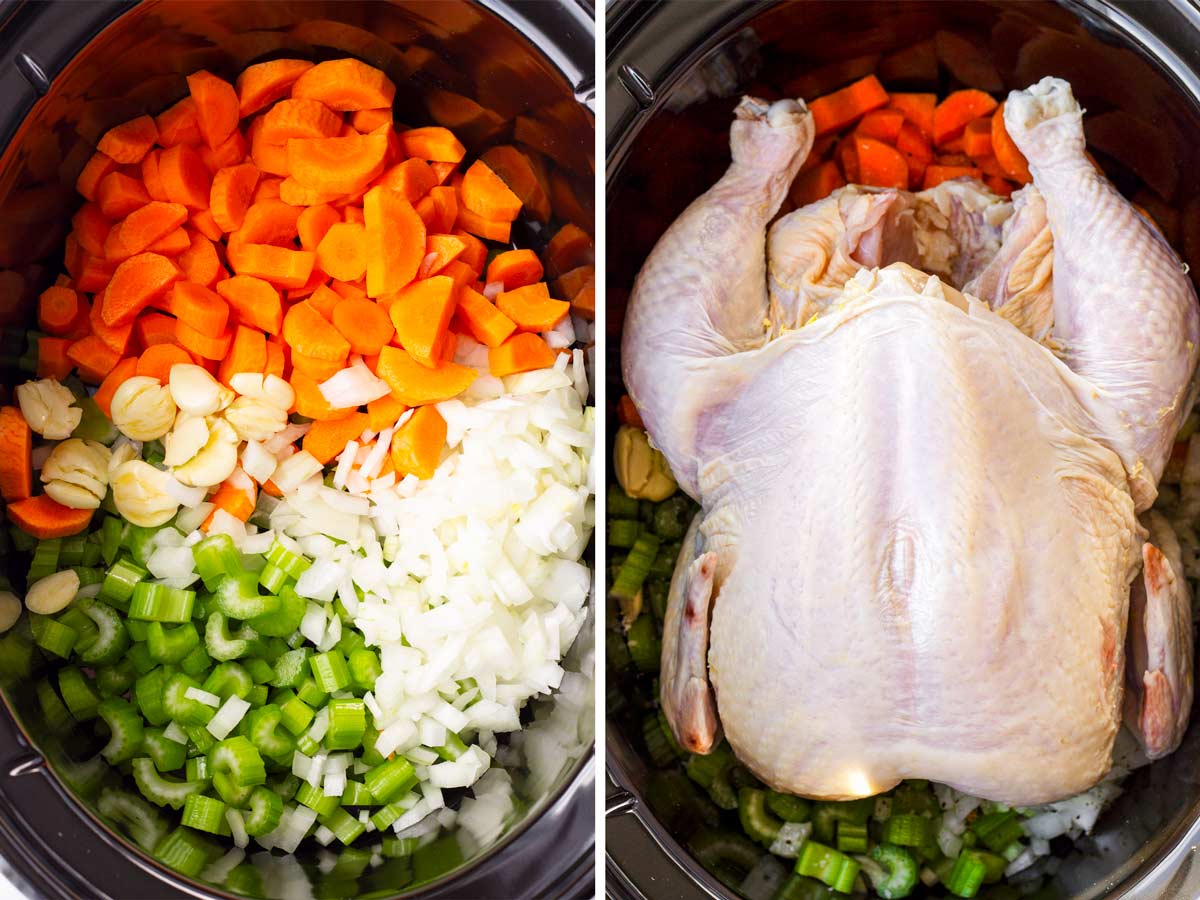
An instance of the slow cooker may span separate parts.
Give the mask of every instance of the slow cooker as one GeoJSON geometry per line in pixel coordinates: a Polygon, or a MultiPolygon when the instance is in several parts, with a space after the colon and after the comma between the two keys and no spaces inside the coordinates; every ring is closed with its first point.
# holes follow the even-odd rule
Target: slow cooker
{"type": "MultiPolygon", "coordinates": [[[[514,122],[522,116],[537,120],[555,198],[549,224],[523,218],[514,230],[515,243],[537,249],[566,221],[592,232],[594,22],[588,1],[274,2],[270,0],[52,3],[0,2],[0,298],[3,362],[11,364],[33,320],[35,297],[62,269],[62,242],[79,202],[72,185],[105,129],[143,113],[156,114],[186,94],[185,75],[204,68],[230,80],[251,63],[279,57],[327,58],[354,56],[385,70],[397,86],[396,121],[452,126],[474,156],[491,145],[514,141],[514,122]]],[[[576,896],[592,891],[594,838],[593,712],[590,703],[563,705],[553,695],[525,710],[532,728],[553,714],[577,716],[581,751],[555,768],[526,759],[511,766],[518,810],[488,847],[468,847],[421,866],[337,867],[313,850],[259,861],[266,896],[495,898],[576,896]]],[[[88,793],[77,791],[82,735],[51,736],[43,725],[30,678],[16,678],[0,658],[3,686],[0,714],[0,853],[34,892],[42,896],[103,898],[232,897],[222,886],[184,877],[152,860],[98,813],[88,793]]],[[[592,628],[585,628],[563,665],[592,677],[592,628]]],[[[8,553],[3,562],[18,590],[28,562],[8,553]]],[[[9,366],[0,377],[4,395],[28,376],[9,366]]]]}
{"type": "MultiPolygon", "coordinates": [[[[998,93],[1028,85],[1049,74],[1067,78],[1089,114],[1089,148],[1123,193],[1148,211],[1200,280],[1200,147],[1200,7],[1188,0],[1162,0],[1154,3],[1071,0],[1055,2],[824,2],[663,2],[653,5],[617,0],[608,7],[606,78],[608,220],[623,238],[609,243],[607,258],[608,398],[620,397],[618,346],[624,306],[633,279],[656,240],[687,204],[711,185],[729,164],[728,126],[740,95],[816,97],[874,71],[893,89],[939,92],[969,85],[998,93]],[[977,49],[970,64],[950,73],[944,65],[930,69],[913,50],[942,31],[953,34],[977,49]]],[[[1123,794],[1065,860],[1053,886],[1063,898],[1130,898],[1192,900],[1200,896],[1200,868],[1193,853],[1200,837],[1200,716],[1194,715],[1191,729],[1177,753],[1130,776],[1123,794]]],[[[617,898],[721,898],[735,896],[685,850],[689,831],[697,825],[659,798],[667,796],[641,738],[642,721],[652,702],[650,689],[618,679],[610,668],[607,704],[607,890],[617,898]]]]}

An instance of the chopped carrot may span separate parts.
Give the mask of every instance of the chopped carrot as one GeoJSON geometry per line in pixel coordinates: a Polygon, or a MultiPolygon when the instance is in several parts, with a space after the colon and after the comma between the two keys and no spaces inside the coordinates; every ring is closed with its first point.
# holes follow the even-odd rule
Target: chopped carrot
{"type": "Polygon", "coordinates": [[[302,440],[302,448],[324,465],[340,455],[345,449],[348,442],[356,440],[370,427],[368,414],[360,412],[353,412],[342,419],[315,421],[302,440]]]}
{"type": "Polygon", "coordinates": [[[594,282],[595,274],[595,266],[587,265],[575,268],[565,273],[554,281],[554,295],[568,299],[572,298],[589,282],[594,282]]]}
{"type": "Polygon", "coordinates": [[[264,374],[272,374],[281,378],[285,377],[285,371],[287,363],[287,354],[284,346],[269,340],[266,342],[267,359],[264,374]]]}
{"type": "Polygon", "coordinates": [[[595,289],[594,280],[589,280],[569,301],[572,312],[590,321],[595,321],[595,289]]]}
{"type": "Polygon", "coordinates": [[[470,287],[465,286],[460,289],[456,313],[456,317],[477,341],[489,347],[499,347],[516,329],[516,323],[498,309],[485,297],[470,287]]]}
{"type": "Polygon", "coordinates": [[[997,108],[997,101],[989,95],[974,88],[952,92],[935,109],[933,125],[933,142],[940,147],[957,138],[961,137],[967,125],[976,118],[990,114],[997,108]]]}
{"type": "Polygon", "coordinates": [[[1022,185],[1027,184],[1032,180],[1027,161],[1008,133],[1004,123],[1004,106],[1002,103],[991,117],[991,139],[993,152],[999,165],[1006,173],[1008,178],[1022,185]]]}
{"type": "Polygon", "coordinates": [[[284,178],[273,177],[261,177],[252,197],[252,203],[257,203],[267,199],[278,199],[280,195],[280,188],[284,178]]]}
{"type": "Polygon", "coordinates": [[[126,260],[117,267],[105,292],[105,301],[102,313],[104,322],[109,325],[120,325],[130,323],[137,314],[154,299],[170,288],[180,276],[180,269],[169,259],[154,253],[141,253],[126,260]]]}
{"type": "Polygon", "coordinates": [[[928,140],[932,141],[934,137],[934,117],[937,104],[937,96],[933,93],[892,93],[889,99],[889,107],[901,111],[907,120],[917,127],[928,140]]]}
{"type": "Polygon", "coordinates": [[[175,334],[176,328],[176,322],[174,318],[160,313],[144,313],[138,317],[134,324],[134,334],[137,343],[143,350],[155,345],[166,344],[178,344],[175,334]]]}
{"type": "Polygon", "coordinates": [[[859,122],[855,128],[855,132],[858,136],[870,138],[889,144],[895,144],[901,127],[905,119],[904,113],[898,110],[885,108],[867,113],[859,122]]]}
{"type": "Polygon", "coordinates": [[[365,214],[360,206],[347,205],[343,209],[343,221],[347,223],[365,225],[365,214]]]}
{"type": "Polygon", "coordinates": [[[455,190],[450,187],[439,186],[430,190],[429,197],[434,203],[435,212],[433,224],[431,230],[438,233],[449,233],[454,227],[458,212],[458,202],[455,190]]]}
{"type": "MultiPolygon", "coordinates": [[[[212,290],[200,283],[179,280],[173,287],[168,304],[169,311],[181,321],[187,324],[201,334],[213,338],[219,338],[226,333],[230,310],[229,303],[212,290]]],[[[229,280],[218,283],[218,287],[223,284],[227,284],[229,280]]]]}
{"type": "Polygon", "coordinates": [[[329,360],[344,360],[350,352],[350,344],[308,301],[293,305],[287,312],[283,321],[282,333],[285,340],[293,350],[318,359],[329,360]]]}
{"type": "Polygon", "coordinates": [[[551,299],[548,287],[543,281],[498,294],[496,307],[515,322],[521,330],[542,332],[554,328],[569,312],[569,302],[551,299]]]}
{"type": "Polygon", "coordinates": [[[346,366],[346,358],[335,360],[328,360],[318,359],[292,350],[290,356],[294,372],[300,372],[319,383],[326,381],[346,366]]]}
{"type": "Polygon", "coordinates": [[[239,100],[239,114],[243,118],[255,113],[288,94],[296,80],[315,65],[310,61],[297,59],[277,59],[249,66],[239,76],[236,82],[236,88],[239,100]]]}
{"type": "Polygon", "coordinates": [[[293,98],[279,101],[264,115],[261,135],[262,139],[274,144],[283,144],[291,138],[312,138],[333,137],[341,132],[342,118],[318,100],[293,98]]]}
{"type": "Polygon", "coordinates": [[[401,290],[392,301],[388,312],[396,333],[396,340],[417,361],[429,367],[437,365],[455,307],[458,290],[453,280],[443,274],[412,283],[401,290]]]}
{"type": "Polygon", "coordinates": [[[158,132],[153,118],[146,114],[110,128],[101,138],[97,145],[97,149],[121,165],[138,164],[155,144],[158,138],[158,132]]]}
{"type": "Polygon", "coordinates": [[[195,210],[189,218],[189,225],[210,240],[216,242],[221,240],[224,235],[220,228],[212,217],[210,209],[195,210]]]}
{"type": "Polygon", "coordinates": [[[301,245],[304,250],[315,251],[331,226],[342,220],[338,211],[328,204],[320,204],[303,209],[296,220],[296,226],[301,245]]]}
{"type": "Polygon", "coordinates": [[[72,218],[72,232],[76,237],[83,248],[89,253],[95,255],[102,255],[104,242],[113,223],[103,213],[97,203],[87,202],[78,210],[72,218]]]}
{"type": "Polygon", "coordinates": [[[623,424],[639,428],[645,430],[645,425],[632,399],[628,394],[623,394],[618,402],[617,411],[619,421],[623,424]]]}
{"type": "Polygon", "coordinates": [[[331,282],[331,288],[333,292],[344,298],[350,298],[354,297],[363,298],[367,296],[363,282],[358,282],[353,284],[337,281],[331,282]]]}
{"type": "Polygon", "coordinates": [[[251,163],[244,163],[219,169],[214,175],[210,192],[210,211],[216,224],[225,232],[233,232],[241,228],[246,214],[251,205],[253,195],[259,179],[259,170],[251,163]]]}
{"type": "Polygon", "coordinates": [[[491,148],[482,154],[481,158],[508,186],[517,196],[533,217],[544,223],[549,221],[551,209],[549,199],[546,189],[532,165],[528,156],[513,146],[501,146],[491,148]]]}
{"type": "Polygon", "coordinates": [[[457,227],[485,239],[505,243],[510,240],[511,232],[511,223],[486,219],[462,206],[458,211],[456,223],[457,227]]]}
{"type": "Polygon", "coordinates": [[[365,230],[363,225],[347,222],[332,224],[316,250],[316,262],[320,269],[337,280],[346,281],[355,281],[364,276],[367,268],[365,230]]]}
{"type": "Polygon", "coordinates": [[[74,367],[74,362],[68,357],[68,349],[74,342],[68,338],[42,336],[38,339],[37,374],[39,378],[49,378],[60,381],[66,378],[74,367]]]}
{"type": "Polygon", "coordinates": [[[431,195],[427,195],[417,202],[414,208],[424,224],[427,232],[431,232],[439,230],[442,226],[440,220],[438,206],[431,195]]]}
{"type": "Polygon", "coordinates": [[[442,269],[440,274],[450,278],[460,287],[464,286],[477,284],[477,273],[464,263],[454,260],[448,264],[442,269]]]}
{"type": "Polygon", "coordinates": [[[290,381],[296,396],[295,405],[293,411],[305,417],[318,421],[336,420],[344,418],[357,411],[352,408],[339,409],[331,407],[320,391],[318,382],[301,371],[294,370],[290,381]]]}
{"type": "Polygon", "coordinates": [[[869,75],[846,87],[812,101],[809,105],[817,136],[821,136],[843,128],[870,111],[885,106],[890,98],[874,75],[869,75]]]}
{"type": "MultiPolygon", "coordinates": [[[[323,285],[314,291],[308,301],[311,306],[315,309],[328,321],[332,323],[333,319],[333,311],[344,297],[328,286],[323,285]]],[[[334,284],[344,284],[335,280],[334,284]]]]}
{"type": "Polygon", "coordinates": [[[991,116],[984,116],[975,119],[968,123],[963,133],[964,151],[968,157],[992,156],[991,128],[992,130],[991,116]]]}
{"type": "Polygon", "coordinates": [[[242,163],[245,159],[247,154],[247,147],[245,139],[241,133],[235,129],[226,140],[215,148],[200,147],[199,152],[202,160],[213,175],[220,170],[242,163]]]}
{"type": "Polygon", "coordinates": [[[364,189],[383,169],[388,140],[381,135],[360,135],[355,133],[344,137],[294,139],[287,141],[287,157],[290,176],[303,186],[319,192],[339,194],[352,194],[364,189]]]}
{"type": "Polygon", "coordinates": [[[96,189],[96,201],[102,213],[110,219],[120,219],[149,202],[150,198],[141,182],[119,171],[115,171],[103,177],[96,189]]]}
{"type": "Polygon", "coordinates": [[[444,162],[457,164],[462,161],[466,153],[465,148],[450,130],[439,126],[432,126],[407,130],[400,134],[400,140],[406,156],[428,161],[444,162]]]}
{"type": "Polygon", "coordinates": [[[383,346],[390,342],[395,332],[389,314],[382,306],[367,299],[350,298],[341,300],[333,309],[332,323],[347,341],[352,352],[365,356],[377,356],[383,346]]]}
{"type": "Polygon", "coordinates": [[[548,367],[553,364],[556,354],[542,338],[533,333],[517,333],[497,347],[488,350],[489,371],[493,375],[499,377],[548,367]]]}
{"type": "Polygon", "coordinates": [[[185,228],[177,228],[145,248],[149,251],[170,257],[177,257],[190,248],[190,238],[185,228]]]}
{"type": "Polygon", "coordinates": [[[439,184],[437,177],[428,163],[422,159],[412,158],[399,163],[384,171],[372,184],[390,188],[403,194],[410,203],[415,204],[431,190],[439,184]]]}
{"type": "Polygon", "coordinates": [[[238,275],[217,283],[216,291],[232,311],[235,323],[252,327],[270,334],[280,334],[283,318],[282,298],[277,288],[263,279],[245,275],[238,275]]]}
{"type": "Polygon", "coordinates": [[[93,397],[97,405],[105,415],[111,418],[111,401],[118,387],[127,380],[135,375],[138,361],[137,357],[128,357],[118,362],[103,380],[93,397]]]}
{"type": "Polygon", "coordinates": [[[203,69],[186,76],[189,92],[195,104],[199,127],[203,138],[209,148],[215,148],[222,144],[237,127],[239,117],[239,105],[236,91],[232,85],[203,69]]]}
{"type": "Polygon", "coordinates": [[[221,361],[218,377],[221,382],[228,385],[232,376],[243,372],[262,373],[266,366],[266,343],[264,334],[260,331],[239,324],[233,331],[233,336],[228,355],[221,361]]]}
{"type": "Polygon", "coordinates": [[[450,162],[441,162],[435,161],[429,163],[431,170],[437,179],[439,185],[444,185],[456,174],[458,164],[450,162]]]}
{"type": "Polygon", "coordinates": [[[378,432],[395,424],[403,413],[407,410],[406,406],[390,394],[367,403],[368,427],[372,430],[378,432]]]}
{"type": "Polygon", "coordinates": [[[163,343],[154,345],[146,349],[137,360],[136,374],[156,378],[163,384],[167,383],[172,366],[180,364],[190,364],[192,360],[191,356],[180,345],[163,343]]]}
{"type": "Polygon", "coordinates": [[[544,253],[547,272],[552,278],[578,266],[594,263],[594,247],[591,237],[574,223],[567,223],[550,240],[544,253]]]}
{"type": "Polygon", "coordinates": [[[362,109],[354,111],[349,120],[352,127],[360,133],[367,134],[385,126],[389,128],[393,125],[393,115],[392,110],[389,106],[384,108],[370,109],[362,109]]]}
{"type": "Polygon", "coordinates": [[[229,245],[227,252],[229,263],[237,274],[255,276],[284,288],[301,288],[308,282],[315,264],[315,253],[263,244],[245,244],[239,241],[229,245]]]}
{"type": "Polygon", "coordinates": [[[207,532],[210,528],[217,509],[222,510],[242,522],[248,521],[254,511],[257,500],[257,490],[253,480],[238,468],[228,479],[222,483],[211,499],[214,508],[201,524],[201,530],[207,532]]]}
{"type": "Polygon", "coordinates": [[[159,173],[165,193],[171,202],[180,203],[192,210],[207,210],[211,189],[212,175],[199,154],[188,145],[180,144],[163,151],[159,158],[159,173]]]}
{"type": "Polygon", "coordinates": [[[183,320],[178,320],[176,327],[176,335],[180,345],[190,352],[205,360],[219,361],[224,359],[228,353],[233,335],[229,330],[223,335],[215,337],[204,334],[191,326],[183,320]]]}
{"type": "Polygon", "coordinates": [[[453,235],[463,241],[465,246],[457,260],[468,266],[477,276],[481,275],[486,264],[488,253],[486,245],[477,237],[463,230],[454,230],[453,235]]]}
{"type": "Polygon", "coordinates": [[[85,381],[97,384],[105,377],[120,360],[120,355],[109,347],[101,338],[95,335],[89,335],[71,344],[67,351],[68,358],[78,367],[80,376],[85,381]]]}
{"type": "Polygon", "coordinates": [[[143,159],[140,167],[143,183],[147,193],[153,200],[164,201],[168,200],[159,170],[159,163],[162,151],[156,149],[149,152],[143,159]]]}
{"type": "Polygon", "coordinates": [[[76,190],[87,200],[92,201],[96,200],[96,191],[100,181],[109,174],[117,169],[118,164],[104,153],[97,151],[84,166],[76,180],[76,190]]]}
{"type": "Polygon", "coordinates": [[[988,188],[995,194],[1002,197],[1010,197],[1014,190],[1013,183],[1002,177],[986,175],[984,181],[988,188]]]}
{"type": "Polygon", "coordinates": [[[969,177],[980,178],[983,174],[978,168],[966,166],[929,165],[925,171],[923,189],[928,190],[945,181],[961,177],[969,177]]]}
{"type": "Polygon", "coordinates": [[[504,290],[510,290],[539,282],[542,278],[544,273],[541,261],[533,251],[528,249],[517,249],[503,252],[497,255],[487,267],[487,283],[499,282],[503,284],[504,290]]]}
{"type": "Polygon", "coordinates": [[[913,156],[925,162],[933,161],[933,149],[931,143],[918,126],[910,121],[906,121],[902,126],[896,142],[897,149],[909,156],[913,156]]]}
{"type": "Polygon", "coordinates": [[[441,363],[433,369],[419,362],[404,349],[392,346],[385,346],[380,353],[376,374],[388,384],[395,399],[408,406],[420,406],[443,401],[459,395],[473,383],[478,374],[474,369],[453,363],[441,363]]]}
{"type": "Polygon", "coordinates": [[[336,111],[391,108],[395,94],[395,87],[391,80],[380,70],[353,58],[344,58],[320,63],[304,72],[292,86],[291,97],[315,99],[336,111]]]}
{"type": "Polygon", "coordinates": [[[105,244],[106,257],[115,260],[123,260],[144,251],[179,228],[188,218],[187,208],[181,204],[151,201],[130,213],[111,229],[105,244]]]}
{"type": "Polygon", "coordinates": [[[395,431],[391,445],[391,460],[399,476],[413,475],[420,479],[432,478],[436,470],[446,443],[447,423],[434,406],[424,406],[417,409],[409,419],[395,431]]]}
{"type": "Polygon", "coordinates": [[[463,204],[469,210],[486,219],[510,222],[516,219],[521,209],[521,200],[482,160],[478,160],[466,171],[461,189],[463,204]]]}
{"type": "Polygon", "coordinates": [[[5,406],[0,409],[0,495],[9,503],[29,498],[32,493],[32,437],[31,430],[19,409],[14,406],[5,406]]]}
{"type": "Polygon", "coordinates": [[[259,117],[254,120],[247,130],[246,135],[250,145],[251,158],[253,162],[260,171],[273,175],[284,177],[289,175],[289,168],[286,145],[271,143],[262,137],[263,118],[259,117]]]}
{"type": "Polygon", "coordinates": [[[426,240],[426,230],[424,224],[411,205],[400,193],[385,187],[373,187],[364,196],[365,233],[367,254],[366,286],[368,296],[375,298],[396,292],[413,280],[423,259],[426,240]]]}
{"type": "Polygon", "coordinates": [[[182,271],[184,280],[211,287],[222,272],[222,267],[213,242],[198,231],[189,234],[190,246],[176,260],[182,271]]]}
{"type": "Polygon", "coordinates": [[[164,149],[182,144],[197,145],[203,142],[196,105],[192,97],[188,95],[157,116],[155,122],[158,134],[158,142],[164,149]]]}
{"type": "Polygon", "coordinates": [[[894,148],[880,141],[859,136],[855,142],[856,153],[859,165],[859,183],[870,186],[904,189],[908,187],[908,166],[902,154],[894,148]]]}
{"type": "Polygon", "coordinates": [[[72,536],[86,530],[95,511],[90,509],[74,509],[60,504],[45,494],[41,494],[16,501],[8,505],[7,512],[10,519],[26,533],[40,540],[72,536]]]}
{"type": "Polygon", "coordinates": [[[298,223],[302,210],[279,199],[268,199],[255,203],[247,209],[241,226],[231,240],[239,243],[258,244],[272,244],[289,247],[298,234],[298,223]]]}
{"type": "Polygon", "coordinates": [[[67,334],[77,325],[83,309],[79,296],[73,289],[57,286],[52,286],[43,291],[39,298],[38,321],[41,328],[53,335],[61,336],[67,334]]]}
{"type": "Polygon", "coordinates": [[[439,273],[448,265],[457,259],[466,248],[466,243],[459,237],[447,234],[428,234],[427,239],[427,253],[418,272],[418,278],[425,278],[439,273]]]}
{"type": "Polygon", "coordinates": [[[124,356],[128,350],[133,328],[132,323],[116,326],[106,324],[103,317],[103,308],[106,302],[106,294],[103,292],[96,294],[89,317],[92,333],[98,337],[111,349],[120,356],[124,356]]]}

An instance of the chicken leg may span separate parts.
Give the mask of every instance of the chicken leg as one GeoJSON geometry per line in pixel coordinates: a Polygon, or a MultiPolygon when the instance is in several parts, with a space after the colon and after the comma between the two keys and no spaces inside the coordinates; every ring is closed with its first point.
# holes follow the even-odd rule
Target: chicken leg
{"type": "Polygon", "coordinates": [[[626,319],[622,352],[624,382],[642,417],[684,491],[698,498],[698,433],[705,428],[705,413],[731,393],[724,372],[710,368],[710,360],[759,347],[765,338],[764,319],[767,313],[765,246],[766,227],[779,208],[798,169],[811,149],[814,132],[811,113],[798,101],[783,100],[770,104],[747,97],[738,105],[730,139],[733,161],[723,178],[687,208],[659,240],[635,282],[626,319]]]}
{"type": "Polygon", "coordinates": [[[1066,81],[1048,77],[1026,90],[1011,93],[1005,105],[1005,126],[1029,163],[1034,182],[1044,198],[1055,249],[1053,280],[1053,338],[1063,346],[1066,364],[1094,386],[1113,421],[1106,423],[1107,442],[1126,466],[1138,512],[1150,507],[1178,428],[1193,399],[1190,382],[1200,351],[1200,319],[1195,292],[1170,247],[1087,159],[1081,110],[1066,81]]]}

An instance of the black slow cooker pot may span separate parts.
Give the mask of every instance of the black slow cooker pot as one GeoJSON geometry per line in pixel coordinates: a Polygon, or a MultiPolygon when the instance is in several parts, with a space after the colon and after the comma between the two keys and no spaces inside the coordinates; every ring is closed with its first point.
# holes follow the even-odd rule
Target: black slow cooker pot
{"type": "MultiPolygon", "coordinates": [[[[608,222],[622,240],[607,243],[607,300],[609,401],[619,398],[619,346],[624,304],[634,277],[659,236],[689,202],[709,187],[729,165],[728,126],[739,95],[816,97],[874,71],[893,89],[945,92],[968,85],[996,93],[1026,86],[1049,74],[1067,78],[1086,109],[1090,150],[1122,191],[1149,212],[1200,281],[1200,7],[1189,0],[1108,3],[1103,0],[940,2],[692,2],[670,0],[653,5],[617,0],[608,7],[606,78],[608,222]],[[929,66],[928,44],[941,31],[972,45],[969,64],[929,66]]],[[[1134,897],[1149,900],[1196,900],[1200,895],[1200,870],[1192,853],[1200,839],[1200,715],[1195,714],[1184,744],[1174,755],[1130,776],[1123,795],[1065,861],[1054,885],[1063,898],[1134,897]]],[[[610,672],[608,678],[607,775],[607,890],[612,897],[666,900],[734,896],[686,851],[686,840],[698,822],[659,798],[669,795],[642,742],[642,721],[652,702],[650,687],[610,672]]]]}
{"type": "MultiPolygon", "coordinates": [[[[0,1],[0,291],[1,358],[19,356],[38,293],[62,270],[62,245],[78,199],[72,185],[106,128],[144,113],[157,113],[186,94],[185,74],[204,68],[231,80],[248,64],[282,56],[321,59],[352,55],[385,70],[396,84],[396,121],[452,126],[474,156],[492,144],[513,142],[516,117],[538,119],[554,209],[549,224],[523,218],[513,230],[516,244],[538,248],[566,221],[592,232],[594,151],[594,25],[589,0],[547,2],[442,0],[407,2],[274,2],[263,0],[39,3],[0,1]]],[[[80,756],[96,746],[91,732],[56,736],[45,733],[31,679],[7,677],[0,712],[0,853],[32,891],[48,897],[103,898],[229,897],[220,885],[185,878],[152,860],[95,811],[93,797],[68,786],[80,756]]],[[[262,867],[264,896],[501,898],[574,897],[592,891],[594,822],[593,721],[591,708],[578,711],[583,750],[554,774],[512,766],[518,810],[489,847],[463,847],[461,855],[429,856],[425,865],[367,867],[360,873],[321,865],[319,854],[307,849],[284,867],[262,867]]],[[[590,675],[591,627],[585,628],[565,664],[590,675]]],[[[21,585],[28,562],[8,554],[3,561],[15,585],[21,585]]],[[[4,396],[29,375],[10,368],[0,373],[4,396]]],[[[557,704],[553,696],[527,710],[527,720],[546,718],[557,704]]]]}

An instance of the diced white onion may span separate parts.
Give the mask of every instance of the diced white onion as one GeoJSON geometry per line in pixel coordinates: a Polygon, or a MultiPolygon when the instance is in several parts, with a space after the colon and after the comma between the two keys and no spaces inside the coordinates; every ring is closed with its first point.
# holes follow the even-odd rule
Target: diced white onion
{"type": "Polygon", "coordinates": [[[232,808],[226,809],[226,819],[229,824],[233,840],[236,847],[240,849],[244,848],[249,844],[248,835],[245,828],[243,816],[239,810],[232,808]]]}
{"type": "Polygon", "coordinates": [[[281,493],[286,496],[296,489],[301,483],[318,474],[323,470],[320,462],[310,454],[305,451],[301,450],[279,464],[272,476],[272,480],[281,493]]]}
{"type": "Polygon", "coordinates": [[[189,739],[187,734],[177,722],[172,721],[163,729],[163,737],[174,742],[182,744],[186,744],[189,739]]]}
{"type": "Polygon", "coordinates": [[[221,700],[218,695],[190,685],[185,692],[185,697],[211,707],[215,708],[221,706],[221,700]]]}
{"type": "Polygon", "coordinates": [[[219,710],[206,725],[206,730],[218,740],[224,740],[234,729],[250,709],[250,704],[245,700],[232,694],[221,706],[219,710]]]}
{"type": "Polygon", "coordinates": [[[386,382],[375,375],[362,363],[341,369],[328,379],[319,384],[319,389],[326,402],[335,409],[343,409],[361,406],[380,398],[390,393],[390,388],[386,382]]]}

